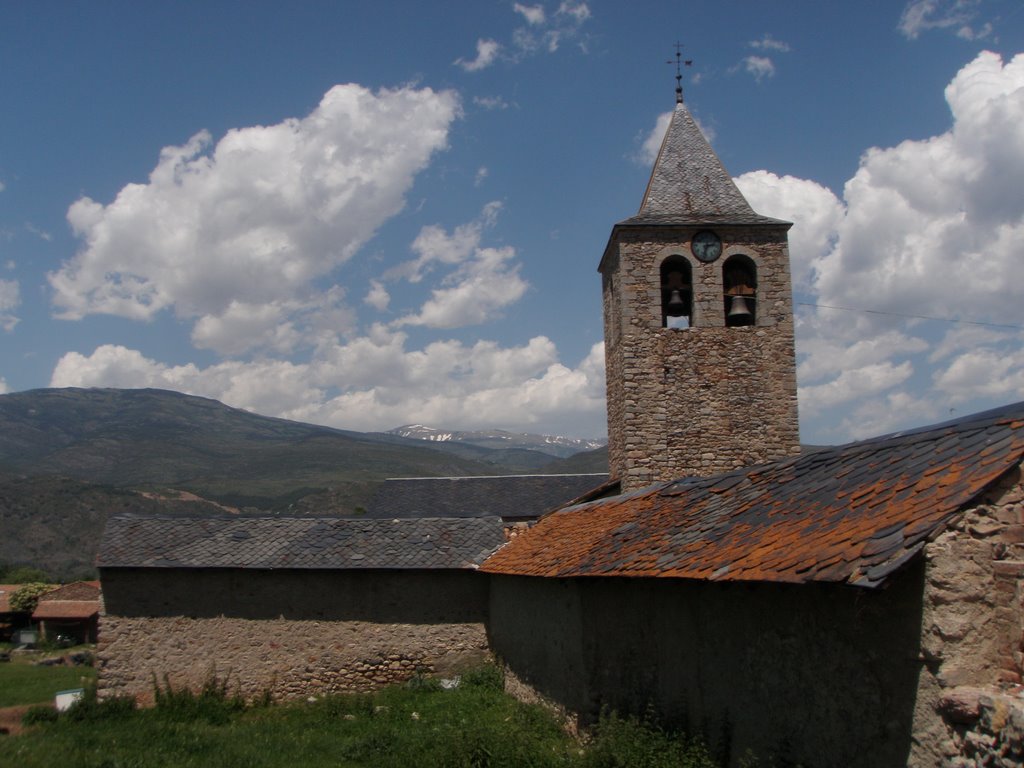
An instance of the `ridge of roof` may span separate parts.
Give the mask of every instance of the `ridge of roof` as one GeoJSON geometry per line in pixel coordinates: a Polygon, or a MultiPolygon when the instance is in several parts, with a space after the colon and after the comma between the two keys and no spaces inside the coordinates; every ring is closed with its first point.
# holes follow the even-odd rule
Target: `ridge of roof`
{"type": "Polygon", "coordinates": [[[499,516],[505,519],[535,519],[548,510],[564,506],[571,500],[581,497],[607,481],[608,473],[586,474],[479,476],[474,477],[389,479],[380,485],[368,503],[364,518],[411,518],[447,517],[460,518],[499,516]]]}
{"type": "Polygon", "coordinates": [[[384,482],[403,481],[423,481],[464,480],[469,481],[480,480],[541,478],[554,478],[607,476],[608,472],[596,472],[592,473],[545,473],[523,474],[489,475],[436,476],[432,477],[387,477],[384,482]]]}
{"type": "Polygon", "coordinates": [[[553,577],[601,576],[682,578],[709,581],[834,582],[876,588],[916,557],[930,537],[939,534],[958,513],[1024,458],[1024,402],[939,424],[817,451],[705,478],[687,478],[657,484],[625,496],[592,502],[550,514],[490,557],[481,568],[488,573],[553,577]]]}

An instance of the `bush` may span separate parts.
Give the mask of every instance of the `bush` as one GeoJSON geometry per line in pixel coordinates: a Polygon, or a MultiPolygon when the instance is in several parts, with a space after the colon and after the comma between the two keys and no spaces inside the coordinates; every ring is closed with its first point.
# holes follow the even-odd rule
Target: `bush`
{"type": "Polygon", "coordinates": [[[497,665],[490,664],[468,671],[461,676],[460,685],[470,688],[477,688],[499,692],[504,691],[504,678],[503,671],[497,665]]]}
{"type": "Polygon", "coordinates": [[[102,700],[98,699],[95,685],[88,685],[85,689],[82,697],[71,706],[62,716],[71,721],[95,721],[125,717],[136,710],[136,702],[133,696],[117,696],[102,700]]]}
{"type": "Polygon", "coordinates": [[[48,705],[36,705],[29,708],[23,716],[21,722],[26,726],[56,722],[60,714],[54,708],[48,705]]]}
{"type": "Polygon", "coordinates": [[[623,719],[613,713],[602,716],[594,732],[594,740],[584,756],[583,765],[587,768],[717,768],[702,740],[689,738],[684,734],[667,731],[649,721],[632,717],[623,719]]]}
{"type": "Polygon", "coordinates": [[[163,687],[154,679],[154,693],[156,708],[161,715],[177,722],[203,722],[214,725],[224,725],[228,723],[233,713],[244,711],[246,707],[244,699],[238,695],[228,695],[228,680],[218,680],[214,674],[209,677],[198,694],[193,693],[187,686],[175,690],[165,674],[163,687]]]}
{"type": "Polygon", "coordinates": [[[32,613],[35,609],[41,596],[46,593],[55,589],[52,585],[40,582],[34,582],[25,584],[13,592],[9,600],[11,610],[19,612],[32,613]]]}

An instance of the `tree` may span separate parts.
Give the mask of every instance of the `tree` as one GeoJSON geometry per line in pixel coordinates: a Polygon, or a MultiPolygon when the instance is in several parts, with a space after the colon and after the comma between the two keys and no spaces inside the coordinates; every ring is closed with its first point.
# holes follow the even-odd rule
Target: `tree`
{"type": "Polygon", "coordinates": [[[49,574],[38,568],[30,566],[12,566],[7,569],[3,576],[4,583],[13,584],[43,583],[51,580],[49,574]]]}
{"type": "Polygon", "coordinates": [[[25,584],[12,593],[9,602],[11,609],[19,612],[32,613],[35,609],[42,595],[53,590],[54,585],[38,582],[25,584]]]}

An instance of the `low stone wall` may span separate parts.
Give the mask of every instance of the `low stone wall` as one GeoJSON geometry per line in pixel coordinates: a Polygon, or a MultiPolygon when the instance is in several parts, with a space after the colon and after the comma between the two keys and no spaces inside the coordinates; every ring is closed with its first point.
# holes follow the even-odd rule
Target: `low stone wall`
{"type": "Polygon", "coordinates": [[[100,693],[104,696],[127,694],[148,702],[152,697],[155,681],[197,690],[212,677],[229,682],[229,689],[251,699],[269,691],[275,698],[284,699],[334,692],[364,691],[408,679],[418,672],[447,675],[486,658],[486,640],[482,623],[435,626],[390,624],[218,618],[193,619],[184,617],[143,619],[104,616],[98,655],[100,693]]]}
{"type": "Polygon", "coordinates": [[[192,571],[168,569],[114,569],[103,573],[105,610],[101,618],[97,659],[100,696],[129,694],[145,702],[152,699],[155,682],[198,689],[212,677],[229,682],[229,690],[253,699],[267,692],[280,700],[334,692],[363,691],[408,679],[418,672],[448,676],[482,662],[488,656],[484,619],[487,597],[487,580],[472,572],[400,572],[192,571]]]}

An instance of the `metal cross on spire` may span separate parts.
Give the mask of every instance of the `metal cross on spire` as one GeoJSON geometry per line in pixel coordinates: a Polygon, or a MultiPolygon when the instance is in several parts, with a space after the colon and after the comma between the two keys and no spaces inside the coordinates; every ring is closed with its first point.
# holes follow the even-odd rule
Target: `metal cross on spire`
{"type": "Polygon", "coordinates": [[[675,63],[676,67],[676,90],[676,103],[679,104],[683,103],[682,76],[682,66],[692,66],[692,59],[683,60],[681,54],[682,44],[677,41],[674,45],[676,50],[675,57],[675,61],[669,60],[665,62],[670,64],[675,63]]]}

